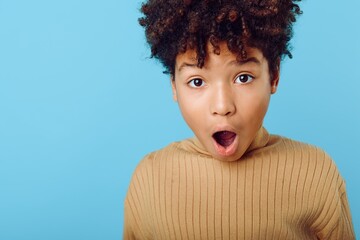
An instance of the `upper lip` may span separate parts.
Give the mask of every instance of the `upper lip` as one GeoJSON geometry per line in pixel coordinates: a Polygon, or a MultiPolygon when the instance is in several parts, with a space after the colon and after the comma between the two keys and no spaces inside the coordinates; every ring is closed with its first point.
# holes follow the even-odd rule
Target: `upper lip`
{"type": "Polygon", "coordinates": [[[219,126],[215,126],[212,132],[212,137],[215,133],[223,131],[235,132],[233,133],[237,134],[234,128],[229,125],[217,125],[219,126]]]}

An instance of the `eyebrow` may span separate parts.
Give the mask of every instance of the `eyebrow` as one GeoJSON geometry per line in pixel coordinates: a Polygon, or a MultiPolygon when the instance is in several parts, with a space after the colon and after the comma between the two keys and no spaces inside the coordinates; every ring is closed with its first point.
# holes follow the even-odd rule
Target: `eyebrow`
{"type": "Polygon", "coordinates": [[[252,57],[248,58],[244,60],[239,61],[235,60],[231,62],[231,64],[242,65],[243,65],[250,62],[255,63],[257,65],[261,65],[261,63],[259,59],[255,57],[252,57]]]}
{"type": "Polygon", "coordinates": [[[184,68],[189,67],[194,68],[192,67],[197,67],[197,63],[192,63],[194,64],[190,63],[184,62],[178,67],[178,71],[180,71],[184,68]]]}
{"type": "MultiPolygon", "coordinates": [[[[237,61],[239,60],[234,60],[229,63],[229,65],[243,65],[251,62],[256,64],[257,65],[261,65],[260,60],[255,57],[249,57],[251,58],[246,58],[248,59],[237,61]]],[[[184,68],[188,67],[193,68],[198,66],[198,64],[196,63],[192,63],[184,62],[178,67],[178,71],[180,71],[184,68]]]]}

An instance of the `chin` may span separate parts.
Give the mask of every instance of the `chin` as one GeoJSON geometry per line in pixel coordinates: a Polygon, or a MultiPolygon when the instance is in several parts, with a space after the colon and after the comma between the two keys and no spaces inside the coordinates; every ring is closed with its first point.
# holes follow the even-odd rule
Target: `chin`
{"type": "Polygon", "coordinates": [[[231,162],[239,160],[243,155],[245,153],[236,153],[238,154],[234,154],[227,156],[216,154],[212,154],[212,155],[214,158],[222,161],[231,162]]]}

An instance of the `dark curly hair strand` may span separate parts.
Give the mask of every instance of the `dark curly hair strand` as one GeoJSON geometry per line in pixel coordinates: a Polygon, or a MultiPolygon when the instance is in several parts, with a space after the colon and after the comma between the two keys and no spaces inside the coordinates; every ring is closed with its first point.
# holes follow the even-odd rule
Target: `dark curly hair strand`
{"type": "Polygon", "coordinates": [[[289,48],[289,42],[292,36],[292,26],[301,11],[298,5],[293,2],[298,0],[149,0],[142,5],[141,11],[145,15],[138,21],[145,29],[146,37],[151,49],[151,56],[159,59],[166,69],[167,73],[174,74],[175,60],[177,55],[184,52],[188,49],[194,49],[197,54],[198,67],[203,67],[206,56],[206,47],[209,41],[214,46],[214,53],[219,54],[219,43],[225,41],[230,51],[237,55],[239,59],[246,59],[246,47],[254,47],[260,49],[269,63],[270,72],[274,72],[281,58],[288,56],[292,58],[289,48]]]}

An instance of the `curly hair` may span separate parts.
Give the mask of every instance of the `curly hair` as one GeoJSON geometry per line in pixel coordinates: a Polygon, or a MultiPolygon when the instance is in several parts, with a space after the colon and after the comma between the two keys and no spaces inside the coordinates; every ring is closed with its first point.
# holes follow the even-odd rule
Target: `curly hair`
{"type": "Polygon", "coordinates": [[[289,48],[289,42],[293,35],[292,26],[297,16],[302,13],[298,5],[293,2],[301,0],[149,0],[142,4],[141,11],[144,16],[139,19],[140,25],[144,27],[147,41],[151,48],[151,57],[157,58],[164,66],[167,73],[174,74],[176,56],[188,49],[196,50],[198,67],[203,67],[207,55],[206,47],[209,42],[212,44],[215,54],[220,54],[219,43],[225,41],[230,51],[238,56],[238,60],[247,58],[246,47],[252,47],[260,49],[268,61],[270,73],[275,71],[281,59],[286,55],[292,58],[289,48]]]}

